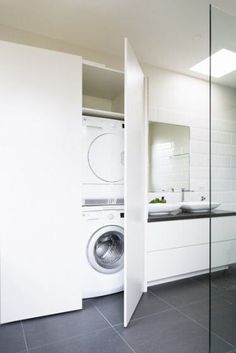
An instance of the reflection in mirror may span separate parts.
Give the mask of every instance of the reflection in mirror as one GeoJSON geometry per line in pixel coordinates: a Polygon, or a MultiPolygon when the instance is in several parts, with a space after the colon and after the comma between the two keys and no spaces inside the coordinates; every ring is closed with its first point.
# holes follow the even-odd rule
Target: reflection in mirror
{"type": "Polygon", "coordinates": [[[182,188],[189,189],[190,179],[190,127],[177,125],[155,122],[149,122],[149,192],[167,191],[165,192],[174,191],[180,191],[182,188]]]}

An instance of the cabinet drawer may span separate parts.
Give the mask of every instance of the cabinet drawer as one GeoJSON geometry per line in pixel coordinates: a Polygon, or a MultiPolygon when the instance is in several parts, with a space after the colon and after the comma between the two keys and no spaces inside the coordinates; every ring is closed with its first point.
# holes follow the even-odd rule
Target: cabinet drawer
{"type": "MultiPolygon", "coordinates": [[[[182,248],[179,248],[147,253],[147,276],[149,282],[194,272],[209,269],[209,244],[202,245],[182,248]]],[[[236,262],[236,240],[230,241],[212,243],[212,268],[214,268],[228,265],[236,262]]]]}
{"type": "Polygon", "coordinates": [[[147,254],[147,273],[148,281],[154,281],[170,277],[176,276],[206,269],[209,267],[209,248],[208,243],[204,245],[182,248],[152,252],[147,254]]]}
{"type": "Polygon", "coordinates": [[[226,217],[212,218],[212,242],[218,241],[231,240],[236,239],[236,217],[232,216],[233,217],[229,216],[230,217],[226,217]]]}
{"type": "Polygon", "coordinates": [[[211,254],[212,268],[222,266],[228,265],[236,262],[236,240],[231,240],[229,241],[212,243],[211,254]]]}
{"type": "Polygon", "coordinates": [[[147,226],[147,251],[154,251],[166,249],[170,249],[187,246],[203,244],[209,242],[209,219],[196,219],[194,220],[182,220],[162,222],[150,223],[147,226]]]}

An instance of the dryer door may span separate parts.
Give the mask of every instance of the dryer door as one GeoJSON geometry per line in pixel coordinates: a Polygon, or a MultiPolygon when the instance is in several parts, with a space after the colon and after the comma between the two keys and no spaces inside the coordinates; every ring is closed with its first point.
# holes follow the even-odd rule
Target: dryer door
{"type": "Polygon", "coordinates": [[[97,271],[103,273],[115,273],[123,269],[124,251],[124,232],[122,227],[116,226],[105,226],[96,231],[92,236],[88,244],[87,250],[87,254],[88,260],[92,267],[97,271]]]}
{"type": "Polygon", "coordinates": [[[98,136],[94,139],[90,145],[87,156],[88,160],[89,166],[94,175],[100,180],[104,182],[113,183],[123,183],[124,165],[124,145],[123,134],[111,133],[105,133],[98,136]]]}

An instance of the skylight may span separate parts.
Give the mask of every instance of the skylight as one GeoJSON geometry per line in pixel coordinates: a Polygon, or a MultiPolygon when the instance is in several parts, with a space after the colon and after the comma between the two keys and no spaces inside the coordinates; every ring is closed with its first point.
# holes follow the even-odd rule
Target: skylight
{"type": "MultiPolygon", "coordinates": [[[[226,49],[222,49],[214,53],[211,57],[211,75],[216,78],[219,78],[224,76],[236,70],[236,53],[226,49]]],[[[209,57],[190,68],[190,70],[204,75],[209,76],[209,57]]]]}

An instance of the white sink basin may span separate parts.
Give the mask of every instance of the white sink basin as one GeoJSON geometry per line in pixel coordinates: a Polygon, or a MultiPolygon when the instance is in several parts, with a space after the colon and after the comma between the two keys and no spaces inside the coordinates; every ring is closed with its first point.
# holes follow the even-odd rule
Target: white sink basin
{"type": "Polygon", "coordinates": [[[149,207],[149,214],[152,215],[163,215],[175,212],[179,210],[181,206],[181,203],[154,203],[148,205],[149,207]]]}
{"type": "Polygon", "coordinates": [[[212,204],[210,205],[209,201],[198,201],[194,202],[183,202],[181,206],[182,210],[193,213],[205,212],[209,212],[210,209],[213,210],[220,206],[220,203],[214,202],[210,203],[212,204]]]}

